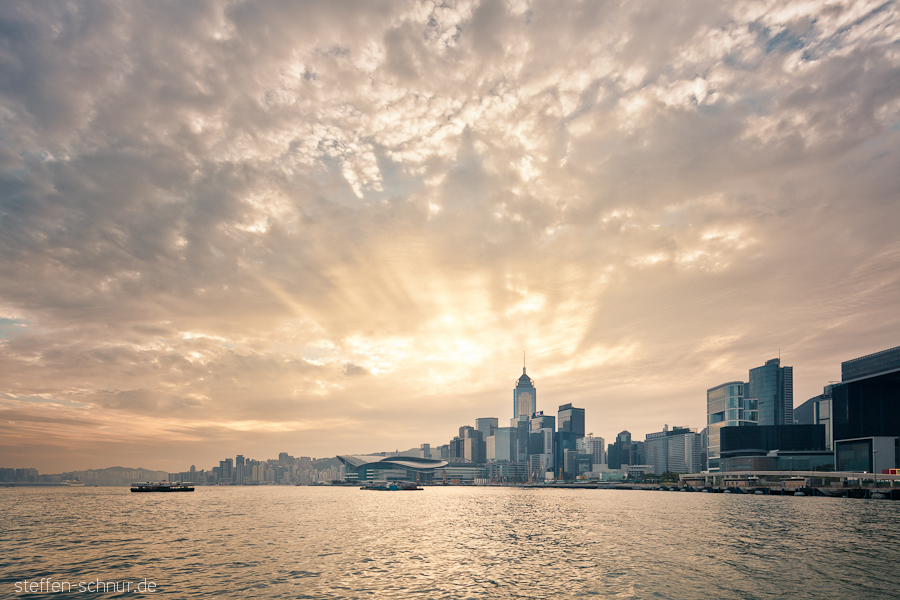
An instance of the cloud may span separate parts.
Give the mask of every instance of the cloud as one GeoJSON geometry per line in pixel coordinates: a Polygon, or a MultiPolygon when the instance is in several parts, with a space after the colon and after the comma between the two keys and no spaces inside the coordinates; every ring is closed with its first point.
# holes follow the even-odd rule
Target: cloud
{"type": "MultiPolygon", "coordinates": [[[[523,348],[539,385],[542,410],[568,400],[586,407],[589,429],[610,439],[618,430],[655,431],[664,423],[703,427],[705,389],[738,378],[778,352],[794,367],[799,401],[836,377],[839,361],[897,345],[898,254],[896,244],[900,99],[896,3],[595,3],[485,2],[201,2],[184,5],[124,5],[106,2],[3,6],[0,19],[0,392],[13,399],[1,410],[37,418],[40,410],[24,397],[52,397],[76,403],[93,420],[137,418],[165,441],[190,428],[200,463],[248,448],[320,455],[446,441],[459,425],[489,414],[503,419],[523,348]],[[266,428],[291,448],[266,445],[266,428]]],[[[47,424],[17,429],[15,448],[35,449],[47,424]]],[[[72,416],[72,434],[53,438],[72,447],[84,422],[72,416]]],[[[107,446],[78,443],[79,450],[101,458],[107,446]]],[[[41,464],[58,465],[58,447],[49,445],[41,464]]]]}

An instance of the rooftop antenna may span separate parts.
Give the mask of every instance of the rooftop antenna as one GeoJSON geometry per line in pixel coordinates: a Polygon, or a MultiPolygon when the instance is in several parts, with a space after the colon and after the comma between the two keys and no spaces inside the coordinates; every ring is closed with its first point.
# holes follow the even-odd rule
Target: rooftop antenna
{"type": "Polygon", "coordinates": [[[523,374],[527,373],[526,372],[526,363],[525,356],[525,352],[523,349],[523,374]]]}

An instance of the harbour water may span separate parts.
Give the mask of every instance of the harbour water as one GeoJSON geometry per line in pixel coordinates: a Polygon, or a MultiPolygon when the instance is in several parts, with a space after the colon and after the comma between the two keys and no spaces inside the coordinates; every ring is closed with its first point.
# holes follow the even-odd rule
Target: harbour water
{"type": "Polygon", "coordinates": [[[900,502],[885,501],[638,491],[436,487],[414,492],[367,492],[354,487],[201,487],[189,494],[130,494],[128,488],[0,488],[0,597],[212,597],[349,599],[366,598],[736,598],[900,598],[900,502]],[[28,594],[21,588],[48,578],[72,590],[28,594]]]}

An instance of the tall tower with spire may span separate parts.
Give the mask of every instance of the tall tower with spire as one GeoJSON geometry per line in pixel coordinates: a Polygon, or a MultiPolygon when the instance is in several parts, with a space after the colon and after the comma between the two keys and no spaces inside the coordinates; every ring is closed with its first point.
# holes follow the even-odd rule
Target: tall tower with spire
{"type": "Polygon", "coordinates": [[[524,364],[524,352],[523,354],[523,372],[517,382],[514,392],[514,419],[523,417],[530,418],[536,411],[536,389],[533,381],[526,373],[526,368],[524,364]]]}

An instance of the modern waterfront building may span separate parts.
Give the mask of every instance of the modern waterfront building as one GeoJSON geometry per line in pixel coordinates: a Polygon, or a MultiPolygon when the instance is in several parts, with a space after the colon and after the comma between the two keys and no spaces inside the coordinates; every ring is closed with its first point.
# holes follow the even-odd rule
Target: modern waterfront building
{"type": "Polygon", "coordinates": [[[746,384],[739,381],[732,381],[714,387],[707,390],[707,471],[717,473],[720,469],[720,430],[724,427],[757,425],[759,416],[757,399],[744,397],[746,384]]]}
{"type": "Polygon", "coordinates": [[[443,481],[453,484],[471,484],[481,480],[487,480],[489,471],[485,466],[472,463],[462,463],[460,464],[453,464],[435,469],[433,481],[437,483],[443,481]]]}
{"type": "Polygon", "coordinates": [[[651,465],[629,465],[626,471],[628,479],[638,479],[643,476],[650,474],[654,474],[654,467],[651,465]]]}
{"type": "Polygon", "coordinates": [[[900,455],[900,437],[880,436],[873,436],[864,438],[840,440],[836,442],[834,455],[835,465],[835,470],[882,474],[898,467],[898,455],[900,455]]]}
{"type": "Polygon", "coordinates": [[[347,479],[360,482],[369,481],[412,481],[429,482],[434,480],[435,469],[442,469],[448,466],[448,461],[405,456],[385,457],[378,455],[345,455],[336,457],[346,468],[345,473],[347,479]]]}
{"type": "Polygon", "coordinates": [[[831,385],[833,433],[834,440],[844,440],[869,437],[900,436],[900,346],[842,363],[842,382],[831,385]]]}
{"type": "Polygon", "coordinates": [[[765,466],[777,471],[780,464],[787,470],[833,470],[834,456],[826,447],[824,425],[802,424],[786,425],[746,427],[734,426],[725,427],[720,430],[721,440],[721,471],[752,470],[762,470],[765,466]],[[765,456],[768,460],[760,460],[765,456]]]}
{"type": "Polygon", "coordinates": [[[794,423],[793,412],[793,367],[781,367],[779,357],[767,361],[763,366],[751,369],[744,397],[758,400],[758,425],[788,425],[794,423]]]}
{"type": "Polygon", "coordinates": [[[514,418],[524,416],[529,419],[537,410],[535,381],[526,374],[526,368],[523,366],[523,373],[517,381],[516,387],[514,389],[514,418]]]}
{"type": "Polygon", "coordinates": [[[491,480],[502,482],[524,482],[530,479],[529,465],[527,461],[517,461],[513,462],[494,462],[488,464],[486,470],[491,480]]]}
{"type": "Polygon", "coordinates": [[[841,363],[842,381],[831,385],[831,423],[836,469],[880,472],[887,469],[900,468],[900,347],[895,347],[841,363]]]}

